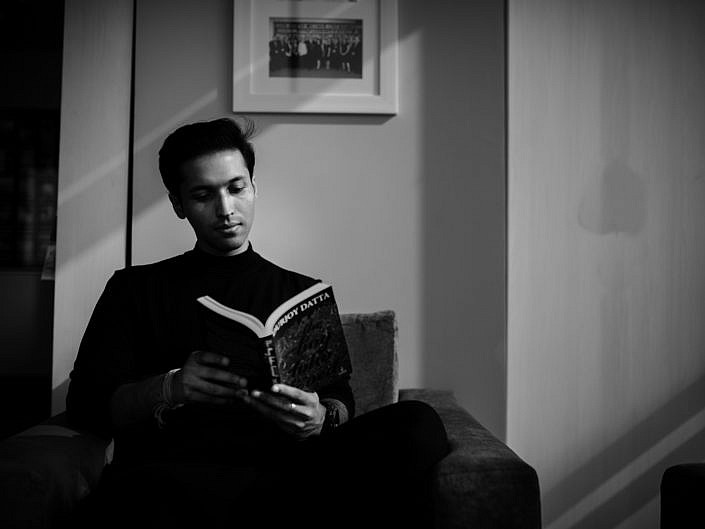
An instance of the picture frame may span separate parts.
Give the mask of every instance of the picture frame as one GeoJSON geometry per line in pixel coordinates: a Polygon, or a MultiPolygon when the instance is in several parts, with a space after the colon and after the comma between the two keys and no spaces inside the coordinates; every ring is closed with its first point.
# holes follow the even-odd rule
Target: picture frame
{"type": "Polygon", "coordinates": [[[316,113],[339,114],[382,114],[393,115],[398,112],[398,81],[397,0],[233,0],[233,111],[237,113],[316,113]]]}

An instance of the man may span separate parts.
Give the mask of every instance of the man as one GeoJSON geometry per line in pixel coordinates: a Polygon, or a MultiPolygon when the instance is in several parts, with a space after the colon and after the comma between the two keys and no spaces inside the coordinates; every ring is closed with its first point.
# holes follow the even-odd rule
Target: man
{"type": "Polygon", "coordinates": [[[418,494],[428,469],[447,452],[445,433],[435,412],[420,403],[397,404],[351,421],[355,404],[347,378],[313,393],[280,384],[258,391],[266,375],[257,339],[241,339],[232,358],[209,349],[203,314],[196,299],[204,294],[263,320],[283,301],[315,283],[312,278],[280,268],[255,253],[249,241],[257,193],[254,175],[255,154],[248,140],[252,127],[243,132],[234,120],[222,119],[183,126],[167,137],[160,152],[159,168],[176,216],[189,222],[196,236],[195,249],[162,262],[117,271],[106,286],[85,333],[72,374],[66,405],[71,422],[115,439],[115,455],[98,488],[80,512],[78,524],[122,526],[139,522],[171,527],[204,526],[267,526],[286,524],[328,527],[363,522],[374,512],[386,520],[404,518],[397,510],[409,494],[418,494]],[[282,507],[282,518],[270,518],[272,504],[282,507]],[[347,512],[350,501],[363,504],[353,515],[347,512]],[[379,495],[393,487],[387,497],[379,495]]]}

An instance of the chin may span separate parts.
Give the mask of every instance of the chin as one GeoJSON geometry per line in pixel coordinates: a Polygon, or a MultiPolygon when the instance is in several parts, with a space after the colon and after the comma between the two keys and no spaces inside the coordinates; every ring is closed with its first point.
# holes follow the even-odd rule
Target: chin
{"type": "Polygon", "coordinates": [[[238,244],[230,244],[224,247],[221,247],[220,250],[223,254],[229,254],[237,251],[243,249],[243,245],[247,242],[243,241],[241,242],[236,243],[238,244]]]}

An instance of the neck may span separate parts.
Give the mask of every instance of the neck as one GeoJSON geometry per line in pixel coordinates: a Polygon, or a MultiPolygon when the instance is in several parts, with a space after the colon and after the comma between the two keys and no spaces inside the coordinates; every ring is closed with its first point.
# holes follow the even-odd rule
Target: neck
{"type": "Polygon", "coordinates": [[[242,245],[235,249],[229,252],[224,254],[215,252],[211,249],[197,241],[197,245],[200,250],[210,255],[221,257],[228,257],[238,255],[243,253],[247,251],[250,244],[248,238],[242,245]]]}

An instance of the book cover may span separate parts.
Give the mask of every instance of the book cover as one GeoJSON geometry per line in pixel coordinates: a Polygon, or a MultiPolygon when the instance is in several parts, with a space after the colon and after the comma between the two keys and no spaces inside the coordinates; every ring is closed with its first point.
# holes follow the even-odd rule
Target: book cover
{"type": "MultiPolygon", "coordinates": [[[[249,330],[250,337],[259,339],[261,356],[267,364],[271,378],[267,384],[282,383],[307,391],[316,391],[351,373],[351,364],[337,306],[331,285],[318,283],[282,303],[264,322],[250,314],[230,308],[207,296],[200,297],[197,301],[213,312],[249,330]]],[[[243,328],[233,329],[232,339],[241,342],[243,328]]],[[[223,330],[221,325],[219,342],[222,349],[227,349],[227,338],[223,338],[223,330]]]]}

